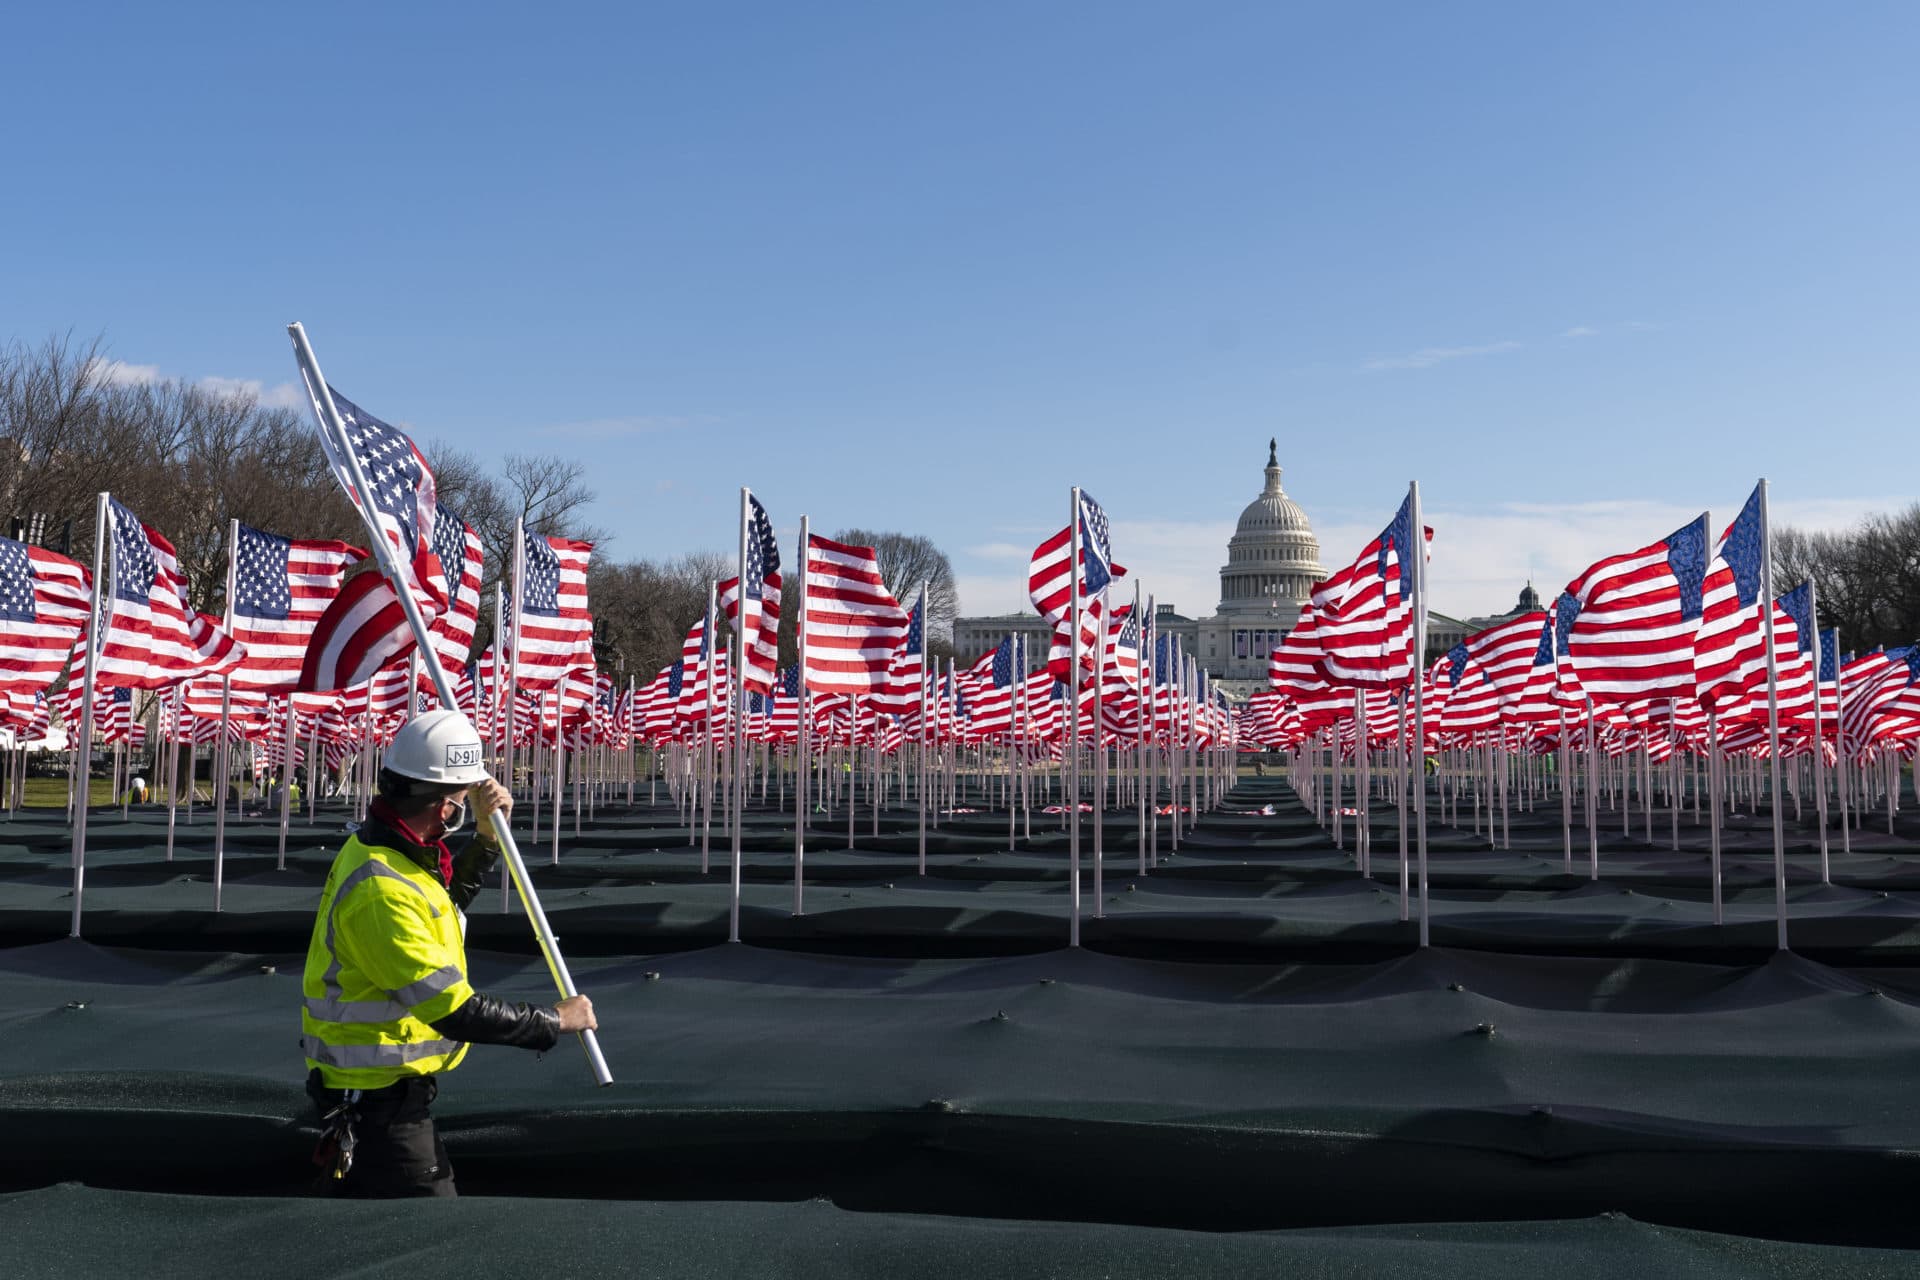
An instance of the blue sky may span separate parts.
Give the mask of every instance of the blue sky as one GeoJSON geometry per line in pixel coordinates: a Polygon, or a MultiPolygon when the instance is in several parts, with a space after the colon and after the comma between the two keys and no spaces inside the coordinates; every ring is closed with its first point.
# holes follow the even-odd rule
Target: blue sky
{"type": "Polygon", "coordinates": [[[303,319],[332,381],[376,413],[477,452],[548,451],[590,458],[612,555],[628,557],[727,545],[739,483],[752,484],[782,527],[885,526],[929,534],[953,553],[968,609],[1010,608],[1023,598],[1024,549],[1063,521],[1067,485],[1084,484],[1114,515],[1117,553],[1164,600],[1207,613],[1233,518],[1256,491],[1270,434],[1331,561],[1350,556],[1419,478],[1434,527],[1434,606],[1458,614],[1504,609],[1527,572],[1555,588],[1591,559],[1656,539],[1706,506],[1724,524],[1760,474],[1773,478],[1776,517],[1834,525],[1920,496],[1915,444],[1920,8],[1909,4],[1387,4],[241,5],[42,6],[11,15],[1,99],[11,182],[0,208],[0,340],[103,331],[128,373],[242,380],[283,396],[293,368],[282,326],[303,319]]]}

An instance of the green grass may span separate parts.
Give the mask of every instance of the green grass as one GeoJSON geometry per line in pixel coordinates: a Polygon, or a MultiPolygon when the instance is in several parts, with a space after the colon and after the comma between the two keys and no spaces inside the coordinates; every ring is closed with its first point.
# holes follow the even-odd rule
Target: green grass
{"type": "MultiPolygon", "coordinates": [[[[64,777],[30,777],[25,780],[23,807],[64,809],[68,802],[68,783],[64,777]]],[[[89,805],[95,807],[117,804],[120,798],[113,793],[110,781],[104,778],[89,779],[89,805]]],[[[164,808],[166,800],[165,789],[149,790],[149,808],[156,803],[164,808]]]]}

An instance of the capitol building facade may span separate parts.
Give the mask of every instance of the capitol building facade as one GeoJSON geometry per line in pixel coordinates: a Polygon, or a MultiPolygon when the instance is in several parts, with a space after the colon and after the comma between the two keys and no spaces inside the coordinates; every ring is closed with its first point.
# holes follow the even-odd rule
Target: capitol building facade
{"type": "MultiPolygon", "coordinates": [[[[1327,577],[1318,542],[1305,513],[1283,490],[1276,441],[1270,440],[1261,492],[1241,512],[1220,573],[1220,598],[1212,616],[1197,618],[1180,614],[1173,603],[1156,603],[1155,623],[1158,634],[1179,636],[1183,649],[1231,695],[1239,698],[1266,687],[1268,655],[1297,620],[1315,582],[1327,577]]],[[[1027,637],[1030,654],[1045,655],[1052,631],[1034,611],[1018,613],[955,618],[953,634],[955,656],[964,666],[998,645],[1009,632],[1027,637]]],[[[1444,652],[1470,632],[1539,605],[1530,585],[1510,614],[1463,621],[1429,610],[1428,653],[1444,652]]]]}

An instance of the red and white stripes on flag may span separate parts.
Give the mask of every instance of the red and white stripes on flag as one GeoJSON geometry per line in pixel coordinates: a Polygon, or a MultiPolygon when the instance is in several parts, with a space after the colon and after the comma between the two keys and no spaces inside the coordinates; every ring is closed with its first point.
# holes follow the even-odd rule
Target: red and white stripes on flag
{"type": "Polygon", "coordinates": [[[111,686],[158,689],[190,676],[228,672],[240,664],[245,652],[215,619],[186,608],[187,585],[172,544],[116,500],[109,500],[108,520],[112,590],[108,605],[107,623],[96,653],[96,679],[111,686]]]}
{"type": "Polygon", "coordinates": [[[525,533],[521,558],[522,580],[514,584],[512,625],[516,637],[515,672],[518,687],[541,691],[558,687],[574,668],[594,668],[592,618],[588,608],[587,575],[592,543],[554,536],[525,533]]]}
{"type": "Polygon", "coordinates": [[[246,647],[245,657],[231,675],[234,688],[288,690],[297,686],[304,658],[319,620],[339,591],[349,568],[367,557],[365,551],[342,542],[289,539],[240,525],[235,549],[232,635],[246,647]]]}
{"type": "Polygon", "coordinates": [[[433,540],[434,552],[443,569],[450,593],[450,607],[432,622],[430,633],[431,644],[444,669],[450,673],[466,664],[471,654],[481,602],[483,546],[475,530],[450,509],[443,507],[436,512],[433,540]]]}
{"type": "MultiPolygon", "coordinates": [[[[1419,656],[1414,653],[1414,586],[1419,568],[1410,551],[1416,541],[1410,494],[1389,526],[1370,542],[1353,562],[1313,587],[1311,596],[1316,615],[1316,638],[1321,650],[1327,680],[1336,687],[1390,689],[1408,685],[1416,676],[1419,656]]],[[[1431,538],[1431,530],[1425,530],[1421,543],[1431,538]]]]}
{"type": "Polygon", "coordinates": [[[910,619],[885,586],[873,548],[839,543],[817,535],[809,535],[807,551],[805,629],[806,644],[805,685],[812,692],[863,694],[886,685],[895,650],[905,641],[910,619]]]}
{"type": "Polygon", "coordinates": [[[91,576],[83,566],[56,553],[10,539],[0,538],[0,689],[20,689],[30,694],[50,687],[68,661],[68,656],[86,627],[91,596],[91,576]]]}
{"type": "Polygon", "coordinates": [[[296,688],[304,692],[328,692],[348,689],[365,683],[380,669],[411,654],[415,643],[399,596],[373,561],[366,561],[357,572],[348,573],[341,588],[320,617],[304,654],[296,688]]]}
{"type": "Polygon", "coordinates": [[[760,599],[749,595],[746,601],[746,621],[740,621],[741,596],[738,577],[731,577],[717,584],[717,601],[730,625],[744,630],[746,659],[743,679],[747,690],[765,693],[771,690],[777,671],[781,578],[778,573],[770,573],[764,580],[760,599]]]}
{"type": "Polygon", "coordinates": [[[1623,703],[1695,693],[1694,641],[1702,613],[1702,595],[1709,552],[1706,514],[1663,539],[1639,550],[1597,561],[1569,584],[1564,593],[1577,608],[1566,641],[1580,690],[1597,702],[1623,703]]]}

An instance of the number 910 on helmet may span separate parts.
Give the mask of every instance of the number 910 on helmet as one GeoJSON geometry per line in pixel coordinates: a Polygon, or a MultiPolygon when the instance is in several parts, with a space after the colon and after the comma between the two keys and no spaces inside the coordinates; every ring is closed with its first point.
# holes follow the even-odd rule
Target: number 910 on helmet
{"type": "Polygon", "coordinates": [[[438,710],[418,715],[399,730],[382,758],[382,769],[415,781],[448,786],[466,786],[485,781],[489,776],[486,767],[486,753],[478,733],[466,716],[455,710],[438,710]]]}

